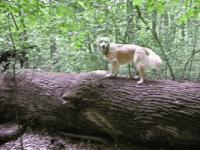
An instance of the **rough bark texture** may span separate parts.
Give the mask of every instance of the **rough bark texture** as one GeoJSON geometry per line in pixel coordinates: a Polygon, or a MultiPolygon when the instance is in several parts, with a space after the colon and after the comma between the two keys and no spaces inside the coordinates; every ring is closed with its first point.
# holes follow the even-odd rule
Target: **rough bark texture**
{"type": "Polygon", "coordinates": [[[138,143],[143,143],[155,146],[164,147],[176,147],[178,146],[186,148],[200,148],[200,83],[190,82],[160,81],[149,81],[138,86],[135,81],[128,78],[104,78],[105,72],[96,72],[77,74],[38,72],[25,71],[16,75],[16,91],[14,85],[15,81],[10,75],[0,75],[0,118],[1,124],[5,122],[16,121],[16,110],[19,110],[19,119],[21,124],[29,124],[50,129],[73,133],[99,136],[109,138],[118,141],[122,139],[138,143]],[[63,99],[67,102],[63,105],[63,99]],[[16,101],[14,98],[16,93],[16,101]]]}

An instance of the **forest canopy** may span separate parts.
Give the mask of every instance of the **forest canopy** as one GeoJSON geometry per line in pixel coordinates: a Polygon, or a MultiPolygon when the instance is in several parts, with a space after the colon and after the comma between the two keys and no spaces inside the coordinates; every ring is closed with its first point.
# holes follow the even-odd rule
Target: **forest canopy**
{"type": "MultiPolygon", "coordinates": [[[[192,79],[199,80],[200,76],[200,9],[200,5],[199,0],[145,0],[86,0],[30,0],[0,0],[0,53],[8,51],[15,51],[18,55],[19,60],[24,62],[28,60],[27,64],[22,66],[24,67],[63,72],[82,72],[102,69],[107,70],[109,67],[108,63],[104,60],[102,55],[97,51],[95,42],[97,37],[102,36],[108,36],[114,41],[120,43],[132,43],[150,48],[160,55],[164,63],[161,70],[160,78],[171,79],[192,79]]],[[[125,66],[120,73],[124,74],[128,74],[128,69],[125,66]]],[[[20,69],[20,63],[17,62],[15,67],[20,69]]],[[[153,71],[148,75],[153,77],[153,71]]]]}

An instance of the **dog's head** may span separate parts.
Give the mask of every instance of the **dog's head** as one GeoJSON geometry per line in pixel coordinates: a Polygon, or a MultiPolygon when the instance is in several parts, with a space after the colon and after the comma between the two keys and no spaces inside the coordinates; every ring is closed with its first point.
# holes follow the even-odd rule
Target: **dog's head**
{"type": "Polygon", "coordinates": [[[105,55],[107,55],[108,52],[110,48],[110,39],[107,37],[101,37],[97,39],[97,45],[99,50],[105,55]]]}

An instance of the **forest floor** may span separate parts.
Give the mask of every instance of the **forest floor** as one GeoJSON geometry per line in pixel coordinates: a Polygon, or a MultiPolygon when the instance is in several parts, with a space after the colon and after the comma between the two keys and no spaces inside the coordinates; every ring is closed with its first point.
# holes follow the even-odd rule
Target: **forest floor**
{"type": "MultiPolygon", "coordinates": [[[[65,137],[62,137],[58,135],[50,135],[47,133],[29,132],[25,132],[22,137],[23,149],[26,150],[153,150],[153,149],[141,147],[140,146],[128,145],[119,145],[112,143],[98,143],[92,142],[85,140],[77,140],[65,137]]],[[[11,141],[8,142],[1,145],[0,146],[0,150],[21,150],[21,138],[19,137],[18,139],[11,141]]]]}

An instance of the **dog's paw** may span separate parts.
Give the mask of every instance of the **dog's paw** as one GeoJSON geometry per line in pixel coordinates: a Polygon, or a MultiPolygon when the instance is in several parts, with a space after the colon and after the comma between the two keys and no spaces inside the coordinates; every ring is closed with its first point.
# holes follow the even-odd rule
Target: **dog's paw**
{"type": "Polygon", "coordinates": [[[143,80],[139,80],[138,82],[137,80],[137,84],[141,84],[145,82],[143,80]]]}
{"type": "Polygon", "coordinates": [[[140,76],[134,76],[134,79],[140,79],[140,76]]]}
{"type": "Polygon", "coordinates": [[[112,77],[112,73],[109,73],[104,76],[106,77],[112,77]]]}
{"type": "Polygon", "coordinates": [[[110,74],[106,74],[105,77],[117,77],[117,74],[116,74],[108,73],[110,74]]]}

